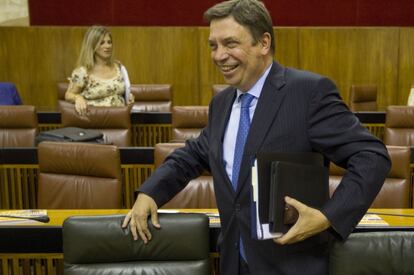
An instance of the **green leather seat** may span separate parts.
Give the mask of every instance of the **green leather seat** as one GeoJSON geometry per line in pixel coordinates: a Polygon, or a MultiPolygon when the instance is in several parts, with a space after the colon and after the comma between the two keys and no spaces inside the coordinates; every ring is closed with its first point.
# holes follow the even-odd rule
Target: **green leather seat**
{"type": "Polygon", "coordinates": [[[330,274],[333,275],[389,275],[393,274],[404,275],[414,274],[414,231],[385,231],[383,232],[377,232],[355,233],[351,234],[345,242],[335,241],[330,252],[330,274]]]}
{"type": "Polygon", "coordinates": [[[97,274],[144,274],[148,275],[165,274],[179,274],[206,275],[210,274],[209,241],[209,224],[208,217],[203,214],[165,214],[159,214],[159,220],[162,228],[158,230],[150,226],[153,238],[146,246],[141,240],[134,241],[129,230],[120,228],[125,215],[99,216],[76,216],[70,217],[63,223],[63,246],[65,269],[65,274],[69,275],[76,274],[88,275],[97,274]]]}

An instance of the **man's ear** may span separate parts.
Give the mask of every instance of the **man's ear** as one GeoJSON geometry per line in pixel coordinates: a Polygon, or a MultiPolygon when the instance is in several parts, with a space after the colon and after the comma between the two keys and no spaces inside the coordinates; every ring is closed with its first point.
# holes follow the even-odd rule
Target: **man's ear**
{"type": "Polygon", "coordinates": [[[271,48],[271,35],[267,32],[265,32],[262,36],[262,37],[259,43],[261,44],[262,48],[262,53],[267,55],[271,48]]]}

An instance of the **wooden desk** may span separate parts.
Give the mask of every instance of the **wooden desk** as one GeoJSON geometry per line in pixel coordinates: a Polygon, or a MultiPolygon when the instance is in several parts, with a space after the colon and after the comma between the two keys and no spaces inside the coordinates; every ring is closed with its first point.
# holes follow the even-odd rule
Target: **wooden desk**
{"type": "MultiPolygon", "coordinates": [[[[410,208],[408,209],[369,209],[368,213],[379,213],[390,214],[388,215],[381,215],[379,216],[389,223],[390,227],[374,227],[372,231],[383,230],[406,230],[410,231],[414,230],[414,208],[410,208]]],[[[357,227],[356,231],[362,231],[366,228],[357,227]]]]}
{"type": "MultiPolygon", "coordinates": [[[[48,210],[48,214],[50,218],[50,222],[46,224],[39,223],[33,224],[25,224],[25,223],[10,225],[4,225],[0,226],[0,253],[62,253],[62,225],[64,220],[69,216],[102,215],[111,215],[126,214],[130,209],[104,209],[102,210],[48,210]]],[[[414,209],[370,209],[369,212],[382,213],[386,213],[391,215],[380,215],[385,221],[389,223],[389,226],[372,226],[366,227],[357,226],[354,232],[379,231],[410,231],[414,230],[414,209]],[[396,215],[411,215],[409,216],[394,216],[396,215]]],[[[211,222],[210,227],[211,251],[216,253],[216,242],[220,228],[219,222],[211,222]]],[[[183,209],[179,212],[188,213],[218,213],[217,209],[183,209]]]]}
{"type": "MultiPolygon", "coordinates": [[[[63,274],[62,237],[62,226],[63,222],[67,217],[77,215],[110,215],[125,214],[130,210],[126,209],[115,209],[111,210],[49,210],[48,213],[51,221],[47,224],[17,224],[9,226],[0,226],[0,274],[7,274],[11,271],[15,274],[40,274],[59,274],[63,274]]],[[[384,220],[388,222],[390,226],[356,228],[355,232],[380,231],[410,231],[414,230],[414,209],[370,209],[370,212],[381,213],[386,213],[394,215],[411,215],[411,217],[404,217],[381,215],[384,220]]],[[[210,224],[210,246],[213,270],[217,270],[218,262],[218,254],[215,249],[217,238],[220,230],[219,224],[210,224]]],[[[217,209],[185,209],[180,212],[217,213],[217,209]]]]}

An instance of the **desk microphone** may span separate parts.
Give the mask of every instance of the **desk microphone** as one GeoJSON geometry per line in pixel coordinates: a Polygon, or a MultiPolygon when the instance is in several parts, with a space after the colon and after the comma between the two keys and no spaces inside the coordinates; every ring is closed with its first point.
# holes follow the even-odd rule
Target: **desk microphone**
{"type": "Polygon", "coordinates": [[[40,216],[26,217],[22,216],[4,215],[0,215],[0,217],[7,218],[16,218],[21,219],[32,220],[44,223],[48,223],[50,220],[48,216],[40,216]]]}

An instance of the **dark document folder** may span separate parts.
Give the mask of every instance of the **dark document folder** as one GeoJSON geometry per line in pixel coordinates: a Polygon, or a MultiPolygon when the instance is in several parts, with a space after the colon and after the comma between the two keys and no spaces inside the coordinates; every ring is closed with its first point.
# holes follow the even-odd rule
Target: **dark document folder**
{"type": "Polygon", "coordinates": [[[274,161],[271,169],[272,175],[270,193],[269,214],[270,232],[280,232],[284,233],[288,231],[290,227],[287,223],[284,197],[287,196],[291,197],[313,208],[320,209],[329,198],[329,186],[328,169],[324,166],[301,164],[283,161],[274,161]]]}
{"type": "MultiPolygon", "coordinates": [[[[272,170],[272,163],[284,161],[288,163],[306,165],[321,167],[322,170],[326,170],[326,178],[323,179],[315,186],[314,182],[321,180],[309,179],[309,188],[320,190],[323,186],[324,190],[322,194],[326,195],[324,202],[328,199],[329,182],[328,181],[328,171],[324,164],[324,159],[322,155],[318,153],[309,152],[289,153],[265,152],[257,154],[257,158],[255,164],[252,168],[252,200],[251,221],[252,237],[256,239],[266,239],[278,237],[285,233],[286,229],[279,231],[275,231],[276,227],[280,223],[284,223],[284,216],[285,209],[284,196],[281,192],[281,200],[272,197],[272,203],[270,194],[271,192],[272,170]],[[276,205],[277,209],[270,210],[271,203],[276,205]],[[275,218],[274,214],[279,214],[282,213],[282,219],[279,217],[275,218]],[[278,205],[282,205],[280,210],[278,205]]],[[[289,195],[300,201],[302,200],[293,194],[289,195]]],[[[274,185],[272,192],[278,190],[274,185]]],[[[313,193],[313,191],[307,193],[310,197],[313,193]]],[[[285,185],[290,182],[284,182],[285,185]]],[[[285,191],[285,188],[280,189],[285,191]]]]}

